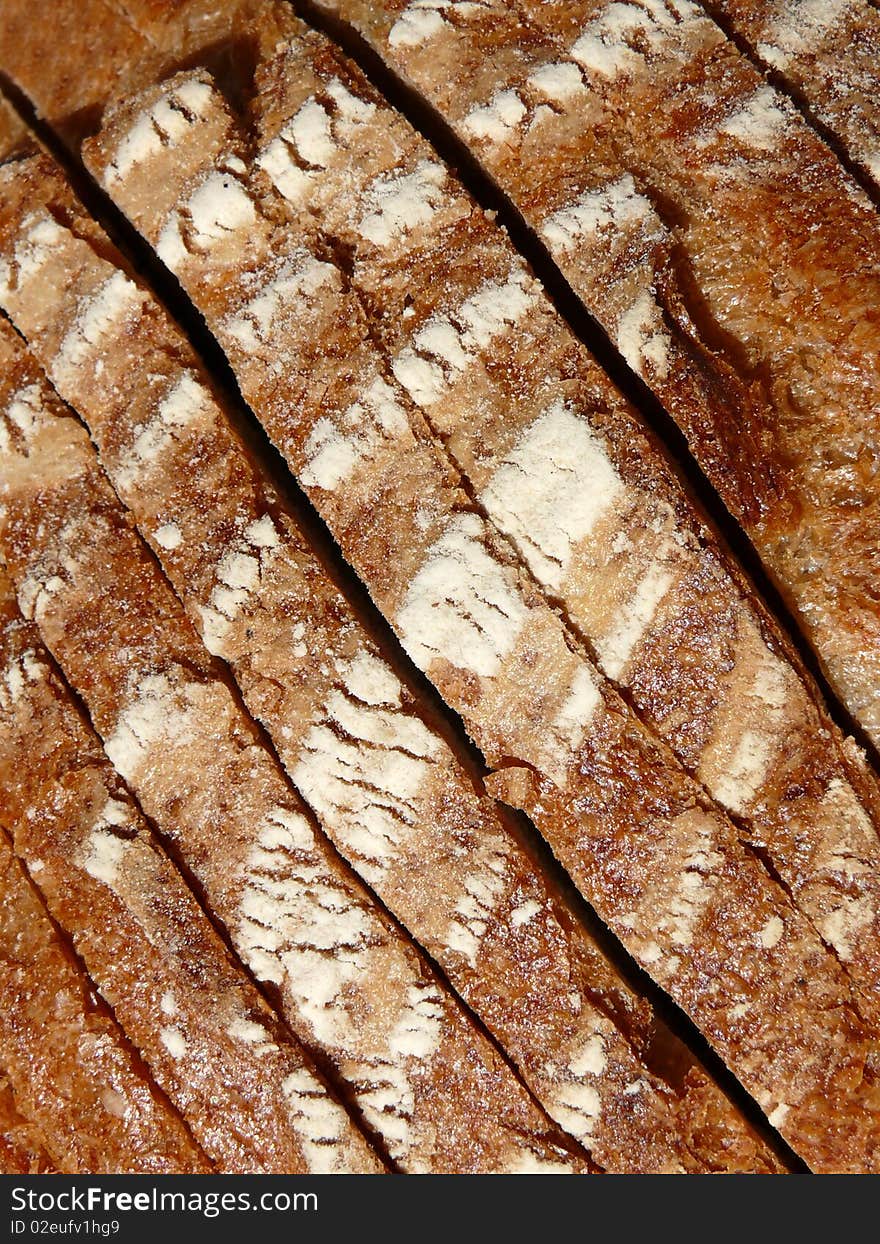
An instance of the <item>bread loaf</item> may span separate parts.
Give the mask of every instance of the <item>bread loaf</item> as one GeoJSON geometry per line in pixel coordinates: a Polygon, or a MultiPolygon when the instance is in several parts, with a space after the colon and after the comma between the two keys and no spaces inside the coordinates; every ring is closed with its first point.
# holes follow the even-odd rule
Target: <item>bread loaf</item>
{"type": "MultiPolygon", "coordinates": [[[[188,74],[167,80],[109,113],[90,160],[113,195],[180,279],[222,344],[248,402],[292,467],[411,656],[459,713],[493,769],[492,791],[529,813],[582,891],[643,967],[692,1015],[785,1133],[807,1147],[816,1166],[847,1161],[835,1147],[814,1152],[812,1112],[826,1110],[828,1062],[800,1050],[786,1073],[793,1013],[802,1039],[818,1006],[802,991],[815,988],[853,997],[836,960],[751,854],[742,849],[738,834],[647,732],[578,646],[461,487],[461,477],[404,388],[342,266],[301,220],[277,219],[271,187],[246,165],[247,146],[223,100],[205,75],[188,74]],[[323,487],[312,471],[316,446],[344,435],[348,427],[357,435],[357,455],[341,489],[323,487]],[[182,100],[174,137],[145,149],[130,139],[175,98],[182,100]],[[755,1008],[762,1016],[761,1039],[768,1043],[757,1074],[736,1051],[743,1020],[755,1008]],[[373,411],[369,393],[384,384],[406,417],[387,421],[373,411]],[[735,946],[750,945],[750,971],[737,960],[735,946]],[[771,1014],[788,1017],[776,1035],[767,1020],[771,1014]],[[702,983],[714,979],[710,1009],[702,983]],[[756,1009],[753,992],[768,992],[756,1009]]],[[[388,215],[401,210],[403,234],[413,227],[391,192],[388,215]]],[[[432,205],[433,176],[442,185],[438,174],[426,173],[424,193],[432,205]]],[[[858,1043],[850,1032],[843,1042],[850,1058],[858,1043]]],[[[872,1127],[859,1104],[856,1127],[872,1127]]],[[[851,1075],[840,1066],[841,1088],[851,1075]]]]}
{"type": "MultiPolygon", "coordinates": [[[[676,463],[552,304],[492,214],[472,199],[438,153],[452,151],[437,114],[478,161],[468,174],[487,202],[510,199],[640,379],[676,419],[797,615],[836,690],[870,735],[874,727],[879,646],[872,592],[872,206],[821,140],[703,11],[688,3],[403,4],[323,0],[303,26],[286,3],[104,0],[61,6],[51,49],[18,0],[0,15],[0,66],[146,243],[135,277],[91,215],[118,224],[99,195],[85,209],[47,157],[25,156],[30,141],[13,112],[0,119],[0,307],[22,339],[0,334],[8,364],[0,437],[0,546],[27,622],[14,616],[11,633],[45,647],[93,720],[106,760],[53,673],[68,725],[35,730],[30,708],[48,721],[36,687],[7,715],[2,757],[19,813],[9,826],[16,852],[42,867],[44,899],[156,1078],[217,1169],[382,1169],[403,1171],[776,1170],[782,1166],[652,1007],[673,998],[763,1111],[769,1126],[815,1171],[878,1169],[877,838],[879,804],[874,767],[835,724],[787,635],[683,484],[676,463]],[[161,999],[178,967],[151,951],[171,910],[142,897],[170,886],[215,984],[203,1007],[189,994],[171,1027],[125,992],[127,966],[161,999]],[[183,1016],[248,1087],[209,1137],[198,1076],[190,1084],[175,1067],[191,1051],[183,1016]],[[126,808],[125,864],[109,880],[82,867],[99,792],[126,808]],[[422,100],[415,114],[433,146],[339,50],[355,29],[422,100]],[[285,1115],[286,1077],[259,1064],[315,1058],[367,1140],[340,1109],[330,1133],[320,1081],[285,1115]],[[239,1059],[222,1024],[226,994],[276,1038],[239,1059]],[[613,935],[586,926],[534,828],[613,935]],[[209,373],[147,288],[154,280],[215,370],[209,373]],[[93,934],[95,912],[119,911],[112,953],[93,934]],[[633,989],[614,938],[654,982],[633,989]],[[337,542],[328,545],[287,473],[288,468],[337,542]],[[218,922],[241,964],[217,941],[204,916],[218,922]],[[231,373],[248,408],[229,402],[231,373]]],[[[36,1108],[11,1074],[9,1163],[58,1163],[36,1108]]],[[[802,59],[785,89],[826,99],[802,59]]],[[[838,91],[824,124],[842,129],[854,111],[838,91]]],[[[409,108],[413,97],[364,61],[386,92],[409,108]]]]}

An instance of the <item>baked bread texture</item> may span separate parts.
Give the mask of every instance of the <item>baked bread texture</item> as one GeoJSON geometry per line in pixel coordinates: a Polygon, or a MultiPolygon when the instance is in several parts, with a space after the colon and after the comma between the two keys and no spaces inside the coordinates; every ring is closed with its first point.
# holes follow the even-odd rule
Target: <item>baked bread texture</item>
{"type": "MultiPolygon", "coordinates": [[[[157,842],[54,670],[34,624],[26,623],[12,603],[10,585],[4,581],[5,618],[0,643],[7,694],[0,710],[0,790],[15,853],[25,864],[58,927],[66,932],[89,974],[204,1153],[217,1168],[234,1172],[380,1171],[372,1151],[240,968],[234,965],[205,914],[157,842]]],[[[6,391],[33,392],[40,382],[23,358],[15,359],[5,339],[2,348],[6,391]]]]}
{"type": "MultiPolygon", "coordinates": [[[[774,867],[816,925],[872,993],[877,979],[876,954],[850,946],[855,922],[873,942],[864,916],[877,902],[868,896],[857,917],[819,861],[836,837],[840,854],[878,857],[873,833],[856,791],[864,792],[857,759],[832,745],[807,683],[785,664],[786,647],[677,484],[665,461],[593,361],[552,308],[508,243],[450,178],[432,186],[431,218],[376,241],[373,203],[417,185],[432,156],[427,144],[349,73],[325,42],[300,32],[257,74],[258,164],[289,204],[289,229],[296,230],[306,208],[319,235],[348,255],[352,280],[395,374],[462,475],[465,489],[499,533],[508,538],[549,601],[561,609],[573,635],[585,641],[599,668],[716,801],[750,825],[750,841],[766,849],[774,867]],[[296,139],[321,116],[321,99],[335,149],[297,180],[298,164],[311,164],[307,139],[296,139]],[[350,116],[333,124],[333,103],[345,89],[350,116]],[[806,787],[803,774],[820,776],[817,786],[806,787]],[[805,845],[813,843],[806,869],[805,845]]],[[[315,454],[303,477],[325,490],[345,483],[326,474],[325,462],[346,443],[343,429],[315,438],[315,454]]]]}
{"type": "MultiPolygon", "coordinates": [[[[782,989],[787,1001],[767,1004],[761,1014],[811,1008],[788,993],[825,976],[825,951],[819,938],[741,844],[735,828],[699,792],[603,678],[462,487],[456,466],[394,371],[394,364],[347,274],[303,214],[279,219],[269,180],[246,167],[248,143],[237,135],[235,119],[207,77],[174,77],[106,115],[101,137],[90,145],[90,165],[190,293],[227,354],[245,397],[291,466],[411,656],[461,716],[495,772],[490,789],[528,812],[589,901],[637,959],[707,1031],[705,975],[713,977],[711,1040],[733,1065],[745,1002],[741,968],[726,976],[719,963],[733,964],[734,944],[764,948],[768,965],[759,969],[764,989],[782,989]],[[173,140],[144,149],[130,136],[144,133],[144,117],[159,114],[181,90],[188,116],[173,140]],[[357,444],[342,488],[322,486],[315,458],[353,425],[357,444]],[[382,424],[367,393],[384,384],[407,418],[382,424]],[[724,903],[729,943],[721,946],[716,903],[724,903]],[[794,969],[789,955],[810,957],[809,970],[794,969]],[[774,936],[792,918],[792,938],[774,936]],[[407,543],[391,550],[403,529],[407,543]]],[[[367,227],[386,243],[413,232],[417,244],[435,213],[455,222],[465,205],[442,196],[443,170],[412,175],[417,188],[390,186],[386,208],[379,193],[367,227]],[[428,199],[427,214],[406,204],[409,190],[428,199]]],[[[788,1137],[796,1126],[789,1098],[800,1095],[806,1118],[819,1098],[801,1081],[801,1087],[749,1083],[788,1137]]],[[[780,1077],[789,1028],[760,1066],[780,1077]]],[[[826,969],[837,983],[839,967],[831,957],[826,969]]]]}
{"type": "Polygon", "coordinates": [[[264,483],[184,341],[153,300],[108,260],[109,242],[83,219],[57,171],[43,159],[10,166],[6,182],[8,215],[32,238],[52,230],[37,301],[19,284],[34,313],[15,320],[64,396],[87,421],[111,480],[148,539],[209,649],[229,662],[246,702],[271,735],[279,755],[340,851],[436,960],[516,1063],[536,1096],[604,1169],[710,1169],[761,1160],[731,1108],[646,1005],[635,998],[490,804],[395,674],[317,561],[273,490],[264,483]],[[126,290],[130,307],[111,355],[103,336],[87,345],[79,334],[85,305],[114,288],[126,290]],[[62,343],[78,341],[74,368],[62,343]],[[632,1046],[653,1049],[650,1068],[632,1046]],[[142,400],[133,404],[129,388],[135,381],[142,400]]]}
{"type": "Polygon", "coordinates": [[[779,80],[838,143],[876,188],[880,188],[880,14],[873,4],[839,0],[711,0],[710,11],[772,75],[779,80]]]}
{"type": "Polygon", "coordinates": [[[40,1133],[31,1121],[20,1113],[8,1079],[4,1074],[0,1088],[0,1174],[37,1174],[58,1173],[46,1151],[40,1133]]]}
{"type": "Polygon", "coordinates": [[[396,1],[330,0],[319,7],[352,23],[391,66],[434,104],[543,241],[582,302],[681,427],[706,474],[747,532],[817,652],[834,687],[876,743],[878,715],[877,509],[873,483],[876,439],[878,222],[875,208],[785,97],[776,92],[698,5],[682,2],[487,3],[449,11],[396,1]]]}
{"type": "Polygon", "coordinates": [[[190,1135],[181,1118],[144,1071],[139,1057],[72,957],[34,891],[4,832],[0,837],[0,876],[3,901],[0,905],[0,942],[4,1006],[0,1015],[0,1045],[6,1118],[4,1152],[11,1161],[69,1173],[206,1173],[212,1166],[190,1135]]]}
{"type": "MultiPolygon", "coordinates": [[[[152,1093],[185,1125],[198,1160],[216,1170],[447,1171],[779,1171],[799,1159],[818,1172],[880,1170],[880,801],[874,764],[840,729],[797,649],[692,495],[670,453],[572,329],[490,211],[480,206],[433,146],[340,49],[354,30],[445,120],[476,160],[489,202],[509,197],[623,357],[682,427],[703,470],[762,555],[844,703],[874,737],[880,650],[874,595],[873,348],[876,212],[820,138],[703,11],[688,3],[411,4],[324,0],[301,21],[287,4],[90,0],[58,9],[72,36],[48,49],[16,0],[0,18],[0,66],[76,164],[73,184],[8,112],[0,177],[0,553],[8,575],[4,656],[17,690],[0,713],[0,763],[10,798],[5,848],[23,862],[69,947],[144,1060],[152,1093]],[[714,1050],[708,1064],[672,1015],[668,996],[714,1050]],[[193,335],[195,350],[149,288],[154,283],[193,335]],[[717,1080],[718,1057],[739,1084],[735,1106],[717,1080]],[[107,222],[140,271],[115,248],[94,214],[107,222]]],[[[4,1048],[10,1165],[70,1164],[4,1048]]]]}
{"type": "Polygon", "coordinates": [[[277,987],[282,1016],[351,1090],[366,1123],[384,1140],[393,1159],[413,1170],[435,1166],[501,1170],[532,1164],[579,1171],[586,1159],[569,1153],[506,1065],[418,953],[350,874],[320,833],[199,640],[105,480],[83,427],[64,410],[45,383],[34,391],[29,384],[12,396],[29,405],[19,439],[8,438],[0,460],[5,519],[0,542],[20,602],[89,712],[111,762],[192,874],[255,977],[277,987]]]}

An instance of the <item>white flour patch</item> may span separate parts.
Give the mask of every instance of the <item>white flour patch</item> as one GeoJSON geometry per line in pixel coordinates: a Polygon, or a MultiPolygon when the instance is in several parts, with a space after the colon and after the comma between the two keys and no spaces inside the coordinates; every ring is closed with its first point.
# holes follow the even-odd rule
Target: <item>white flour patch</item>
{"type": "Polygon", "coordinates": [[[445,28],[445,22],[438,10],[444,5],[412,4],[404,11],[391,28],[388,37],[389,45],[393,48],[416,48],[427,42],[445,28]]]}
{"type": "Polygon", "coordinates": [[[27,216],[21,225],[21,235],[15,246],[13,265],[2,261],[2,277],[0,294],[6,300],[25,295],[29,284],[41,273],[54,254],[62,251],[70,239],[69,233],[44,211],[27,216]]]}
{"type": "Polygon", "coordinates": [[[256,212],[253,202],[244,187],[231,173],[211,172],[189,198],[187,209],[191,226],[190,234],[193,244],[208,251],[232,235],[253,227],[256,221],[256,212]]]}
{"type": "Polygon", "coordinates": [[[278,1046],[271,1038],[265,1027],[261,1024],[239,1015],[227,1027],[226,1031],[228,1036],[251,1049],[257,1058],[261,1058],[278,1050],[278,1046]]]}
{"type": "Polygon", "coordinates": [[[213,98],[213,90],[210,83],[193,78],[179,82],[167,95],[162,97],[147,111],[139,115],[117,148],[117,153],[104,172],[104,183],[110,185],[123,179],[137,166],[161,154],[163,150],[172,150],[188,138],[195,123],[206,116],[213,98]]]}
{"type": "Polygon", "coordinates": [[[716,884],[716,871],[723,863],[723,856],[713,848],[711,833],[711,822],[707,822],[706,828],[700,830],[697,843],[684,861],[684,867],[679,877],[677,889],[670,898],[667,911],[658,914],[659,919],[667,930],[673,945],[684,949],[692,944],[697,925],[713,894],[716,884]]]}
{"type": "Polygon", "coordinates": [[[784,932],[784,924],[780,917],[774,915],[766,923],[759,933],[759,939],[762,946],[766,949],[773,949],[778,944],[782,937],[784,932]]]}
{"type": "Polygon", "coordinates": [[[177,748],[184,748],[198,736],[201,714],[199,705],[203,695],[203,685],[196,683],[181,683],[174,681],[166,674],[155,673],[141,677],[128,701],[120,711],[114,731],[105,741],[105,751],[120,775],[127,781],[136,781],[143,768],[150,763],[154,748],[161,747],[165,755],[177,748]]]}
{"type": "Polygon", "coordinates": [[[612,80],[622,74],[643,71],[647,63],[643,48],[655,53],[678,36],[680,25],[676,18],[691,17],[695,11],[685,0],[676,0],[675,15],[663,0],[632,0],[628,2],[617,1],[604,7],[589,23],[570,51],[571,57],[589,72],[612,80]]]}
{"type": "MultiPolygon", "coordinates": [[[[506,845],[501,839],[484,841],[475,853],[465,883],[465,892],[455,903],[455,913],[444,935],[445,945],[464,956],[471,967],[476,967],[481,942],[494,919],[499,904],[507,888],[508,871],[506,845]]],[[[514,927],[525,922],[540,910],[535,904],[535,910],[522,911],[518,920],[512,917],[514,927]]]]}
{"type": "Polygon", "coordinates": [[[139,481],[161,466],[162,456],[186,429],[217,416],[216,407],[211,392],[189,371],[180,374],[157,405],[154,417],[136,431],[128,451],[123,457],[114,479],[123,494],[138,486],[139,481]]]}
{"type": "Polygon", "coordinates": [[[876,913],[870,900],[862,896],[843,896],[840,905],[819,922],[818,927],[824,938],[832,945],[842,961],[848,962],[854,957],[856,945],[862,932],[870,928],[876,920],[876,913]]]}
{"type": "Polygon", "coordinates": [[[507,454],[481,495],[480,501],[498,527],[515,540],[529,566],[539,581],[556,591],[562,585],[579,544],[588,538],[600,519],[624,492],[625,488],[604,446],[586,421],[561,402],[555,403],[527,430],[507,454]]]}
{"type": "Polygon", "coordinates": [[[80,301],[74,323],[66,335],[52,364],[51,373],[62,387],[71,381],[73,374],[98,352],[106,348],[107,340],[118,332],[123,321],[132,313],[141,309],[146,299],[141,290],[122,272],[116,272],[93,293],[80,301]]]}
{"type": "Polygon", "coordinates": [[[422,1061],[428,1061],[440,1045],[442,1034],[442,1023],[445,1013],[444,1000],[437,986],[431,983],[409,985],[406,995],[406,1006],[391,1035],[388,1048],[392,1054],[404,1058],[413,1058],[422,1061]]]}
{"type": "Polygon", "coordinates": [[[26,443],[31,442],[49,417],[39,385],[33,383],[18,389],[11,397],[5,412],[8,419],[21,434],[26,443]]]}
{"type": "Polygon", "coordinates": [[[729,116],[718,128],[719,132],[753,149],[764,152],[771,152],[781,144],[792,119],[793,112],[784,104],[781,96],[768,84],[757,89],[745,102],[741,108],[729,116]]]}
{"type": "Polygon", "coordinates": [[[338,666],[340,686],[329,692],[321,718],[306,734],[291,776],[307,799],[359,862],[359,870],[371,883],[379,880],[412,834],[417,832],[421,821],[420,795],[431,778],[432,761],[442,745],[419,719],[402,711],[400,684],[385,663],[362,652],[354,660],[338,666]]]}
{"type": "Polygon", "coordinates": [[[373,915],[357,901],[342,882],[333,875],[316,849],[312,831],[302,816],[279,809],[267,818],[257,844],[252,849],[244,866],[236,941],[241,954],[258,978],[284,987],[319,1043],[335,1049],[357,1041],[356,1028],[346,1002],[347,990],[359,988],[367,968],[370,943],[375,932],[373,915]]]}
{"type": "Polygon", "coordinates": [[[160,1029],[159,1034],[162,1043],[170,1055],[176,1060],[180,1060],[186,1055],[188,1048],[188,1043],[179,1028],[172,1026],[165,1026],[160,1029]]]}
{"type": "Polygon", "coordinates": [[[540,232],[552,251],[566,255],[574,252],[585,242],[609,232],[613,233],[649,223],[654,231],[659,230],[660,223],[649,200],[638,192],[631,174],[626,174],[619,179],[597,188],[583,192],[574,202],[555,211],[541,225],[540,232]]]}
{"type": "Polygon", "coordinates": [[[669,554],[674,546],[673,540],[663,541],[655,557],[640,580],[633,595],[623,608],[620,615],[608,633],[596,644],[603,669],[608,677],[617,680],[622,676],[635,650],[649,632],[662,602],[674,583],[674,574],[669,564],[669,554]]]}
{"type": "Polygon", "coordinates": [[[528,82],[531,87],[550,100],[560,103],[568,103],[585,93],[586,89],[582,74],[577,65],[571,62],[557,62],[547,64],[534,71],[528,78],[528,82]]]}
{"type": "Polygon", "coordinates": [[[199,606],[200,632],[204,643],[212,655],[221,656],[226,654],[226,639],[231,626],[248,606],[251,598],[258,590],[264,575],[270,570],[280,543],[278,532],[270,515],[264,515],[260,519],[254,520],[232,541],[217,563],[214,583],[206,604],[199,606]]]}
{"type": "Polygon", "coordinates": [[[714,795],[727,807],[738,813],[744,812],[759,790],[771,763],[780,745],[788,694],[787,686],[789,675],[783,663],[768,651],[759,664],[747,695],[749,699],[748,725],[742,730],[722,772],[714,787],[714,795]]]}
{"type": "Polygon", "coordinates": [[[289,1105],[291,1123],[300,1141],[309,1171],[316,1174],[345,1173],[348,1169],[343,1146],[351,1126],[345,1110],[330,1097],[326,1089],[306,1067],[300,1067],[283,1080],[281,1089],[289,1105]]]}
{"type": "Polygon", "coordinates": [[[290,148],[285,136],[285,130],[280,135],[271,141],[257,159],[257,164],[267,175],[278,192],[292,205],[297,205],[304,201],[315,182],[315,172],[301,168],[291,156],[290,148]]]}
{"type": "Polygon", "coordinates": [[[397,618],[403,644],[419,666],[426,670],[438,656],[482,677],[493,677],[514,644],[527,618],[527,608],[503,567],[489,553],[482,540],[484,526],[477,515],[466,513],[454,517],[445,532],[429,551],[425,561],[412,582],[397,618]]]}
{"type": "Polygon", "coordinates": [[[91,831],[85,845],[85,849],[80,861],[82,868],[92,877],[103,882],[111,889],[115,889],[130,843],[100,824],[91,831]]]}
{"type": "Polygon", "coordinates": [[[381,444],[403,434],[409,427],[406,413],[395,396],[394,390],[381,377],[377,377],[365,390],[360,400],[350,405],[337,421],[324,416],[316,422],[305,443],[306,464],[301,473],[302,482],[308,487],[316,486],[330,491],[334,490],[354,473],[360,464],[370,459],[381,444]]]}
{"type": "Polygon", "coordinates": [[[668,372],[668,362],[671,340],[663,324],[662,312],[650,290],[643,290],[630,307],[622,313],[618,322],[616,336],[618,347],[628,363],[642,377],[654,375],[664,379],[668,372]]]}
{"type": "Polygon", "coordinates": [[[341,287],[340,275],[333,265],[320,261],[304,249],[299,249],[284,261],[271,279],[265,282],[258,293],[225,322],[224,329],[245,350],[257,352],[261,345],[271,345],[274,332],[287,316],[301,316],[307,311],[310,299],[327,286],[337,290],[341,287]]]}
{"type": "Polygon", "coordinates": [[[437,315],[425,323],[414,336],[412,346],[403,349],[391,365],[395,377],[418,405],[427,408],[440,399],[451,384],[460,379],[475,362],[479,352],[489,349],[494,341],[511,333],[536,304],[540,296],[539,287],[523,268],[516,264],[505,279],[486,281],[447,315],[437,315]]]}
{"type": "Polygon", "coordinates": [[[157,528],[154,533],[154,540],[158,543],[160,547],[167,551],[174,551],[179,548],[183,541],[182,533],[177,525],[172,523],[166,523],[157,528]]]}
{"type": "Polygon", "coordinates": [[[324,168],[331,163],[337,150],[337,146],[332,136],[330,115],[318,101],[311,97],[300,108],[285,128],[284,135],[295,147],[302,160],[313,167],[324,168]]]}
{"type": "Polygon", "coordinates": [[[767,25],[763,39],[757,45],[758,54],[775,69],[784,70],[794,61],[818,49],[843,19],[854,7],[853,0],[799,0],[795,3],[784,0],[778,7],[776,14],[767,25]]]}
{"type": "Polygon", "coordinates": [[[527,109],[518,95],[514,90],[505,90],[495,94],[488,104],[476,107],[469,112],[461,123],[461,128],[471,138],[478,141],[486,141],[496,145],[509,142],[518,131],[527,115],[527,109]]]}
{"type": "Polygon", "coordinates": [[[427,227],[446,199],[444,188],[447,178],[446,171],[441,164],[429,160],[421,160],[412,173],[388,173],[378,178],[368,187],[363,196],[367,208],[357,227],[361,236],[381,247],[388,247],[397,239],[406,236],[416,229],[427,227]]]}

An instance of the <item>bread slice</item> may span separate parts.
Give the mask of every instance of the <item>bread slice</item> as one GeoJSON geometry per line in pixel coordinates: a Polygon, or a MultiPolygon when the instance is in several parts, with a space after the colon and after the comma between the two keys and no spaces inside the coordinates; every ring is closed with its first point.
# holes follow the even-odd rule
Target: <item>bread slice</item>
{"type": "Polygon", "coordinates": [[[241,968],[231,960],[213,927],[156,841],[60,681],[32,623],[26,623],[15,608],[9,583],[3,583],[0,653],[6,695],[0,705],[0,794],[15,847],[59,927],[65,931],[96,985],[164,1091],[218,1170],[233,1173],[380,1172],[381,1164],[241,968]]]}
{"type": "Polygon", "coordinates": [[[341,267],[314,253],[310,233],[292,234],[288,221],[275,225],[249,175],[230,115],[203,75],[172,79],[117,109],[102,145],[107,170],[129,131],[183,90],[176,133],[161,149],[130,146],[124,175],[105,182],[186,287],[221,342],[249,402],[303,483],[415,662],[432,678],[497,770],[492,789],[530,814],[588,899],[646,969],[685,1007],[794,1146],[818,1168],[862,1167],[874,1154],[870,1042],[849,1008],[856,1001],[837,962],[753,856],[742,848],[737,829],[705,801],[703,794],[642,727],[586,657],[460,488],[460,479],[393,374],[341,267]],[[357,433],[358,459],[342,490],[324,489],[309,473],[316,441],[327,435],[328,426],[357,433]],[[819,1121],[828,1111],[829,1075],[848,1094],[854,1056],[860,1087],[844,1109],[854,1130],[831,1134],[819,1121]],[[390,388],[407,421],[383,422],[368,396],[379,382],[390,388]],[[795,1014],[801,1042],[795,1054],[790,1037],[795,1014]],[[827,988],[844,1006],[818,1001],[827,988]]]}
{"type": "Polygon", "coordinates": [[[479,4],[455,12],[392,1],[320,0],[319,9],[352,23],[393,69],[437,107],[542,240],[583,303],[681,427],[706,474],[747,532],[814,647],[837,693],[875,741],[880,740],[880,621],[874,596],[877,507],[872,450],[876,351],[877,274],[872,259],[880,240],[877,213],[817,135],[731,44],[703,10],[685,0],[670,3],[479,4]]]}
{"type": "Polygon", "coordinates": [[[12,1091],[17,1116],[28,1120],[27,1146],[42,1145],[54,1169],[64,1173],[206,1174],[211,1166],[167,1100],[160,1094],[105,1005],[95,995],[90,983],[72,960],[13,853],[5,832],[0,831],[0,978],[4,1003],[0,1011],[0,1058],[6,1087],[12,1091]]]}
{"type": "Polygon", "coordinates": [[[83,427],[64,409],[7,329],[3,336],[6,435],[0,448],[0,492],[3,504],[2,549],[22,607],[87,708],[113,765],[139,799],[141,807],[191,873],[240,956],[258,979],[276,991],[283,1017],[346,1088],[363,1119],[403,1170],[482,1171],[533,1169],[575,1172],[589,1168],[581,1151],[558,1132],[428,964],[344,866],[274,762],[231,688],[218,673],[145,546],[141,544],[105,478],[83,427]]]}
{"type": "Polygon", "coordinates": [[[750,52],[795,95],[841,144],[847,155],[880,188],[880,17],[874,4],[840,0],[712,0],[708,10],[730,33],[742,40],[750,52]]]}
{"type": "Polygon", "coordinates": [[[54,218],[54,240],[37,296],[21,288],[30,308],[15,320],[69,402],[85,417],[108,473],[210,648],[229,662],[251,712],[266,726],[283,762],[343,855],[442,967],[449,980],[502,1044],[549,1113],[607,1170],[760,1169],[772,1161],[710,1081],[643,1000],[633,995],[536,866],[512,830],[484,797],[334,586],[239,440],[185,343],[148,295],[135,296],[111,351],[102,337],[79,355],[75,369],[57,366],[58,352],[94,291],[120,279],[106,239],[82,218],[68,189],[44,160],[17,166],[5,183],[10,244],[12,219],[25,233],[54,218]],[[231,601],[228,579],[235,558],[259,562],[259,575],[231,601]],[[162,427],[168,393],[190,396],[186,426],[162,427]]]}

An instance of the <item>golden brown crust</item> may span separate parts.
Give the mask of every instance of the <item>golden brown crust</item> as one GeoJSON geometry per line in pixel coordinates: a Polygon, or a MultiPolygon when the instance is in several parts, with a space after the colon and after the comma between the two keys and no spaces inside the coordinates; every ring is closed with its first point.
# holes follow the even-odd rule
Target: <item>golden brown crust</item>
{"type": "Polygon", "coordinates": [[[40,1131],[33,1123],[22,1115],[17,1105],[7,1077],[0,1070],[0,1174],[33,1174],[58,1173],[46,1150],[40,1131]]]}
{"type": "Polygon", "coordinates": [[[321,7],[352,22],[400,74],[436,104],[547,245],[574,289],[685,431],[704,470],[751,537],[817,651],[836,689],[869,732],[877,730],[875,686],[880,675],[880,627],[872,585],[876,577],[876,498],[873,486],[873,391],[876,386],[877,214],[839,167],[832,153],[696,7],[684,0],[670,6],[635,3],[616,8],[591,0],[570,4],[479,5],[446,20],[395,0],[381,6],[336,0],[321,7]]]}
{"type": "Polygon", "coordinates": [[[32,153],[36,150],[36,143],[31,133],[7,99],[0,95],[0,163],[32,153]]]}
{"type": "Polygon", "coordinates": [[[589,1165],[535,1105],[510,1069],[410,942],[401,934],[325,842],[295,791],[287,784],[225,681],[219,676],[148,551],[135,534],[102,473],[83,427],[69,415],[11,338],[2,335],[8,433],[0,450],[3,525],[0,543],[24,613],[34,619],[47,646],[84,702],[115,768],[132,788],[145,812],[185,863],[255,977],[277,989],[282,1014],[306,1046],[320,1051],[397,1162],[406,1170],[495,1171],[525,1167],[580,1172],[589,1165]]]}
{"type": "Polygon", "coordinates": [[[156,90],[120,109],[102,141],[106,182],[176,272],[220,339],[252,406],[292,465],[407,648],[455,707],[499,774],[495,793],[524,805],[605,920],[649,970],[697,1020],[789,1138],[820,1168],[858,1166],[873,1149],[871,1048],[849,1010],[851,995],[835,961],[739,842],[736,830],[713,810],[573,647],[562,626],[458,488],[458,478],[387,365],[341,269],[310,251],[310,239],[276,225],[260,206],[264,192],[250,180],[231,120],[203,77],[170,80],[162,90],[187,98],[190,115],[168,149],[146,153],[123,147],[130,125],[160,101],[156,90]],[[341,494],[309,477],[315,439],[370,402],[366,391],[379,380],[390,387],[407,420],[370,433],[341,494]],[[858,1062],[846,1131],[816,1138],[816,1119],[826,1108],[830,1076],[843,1090],[858,1062]],[[795,1056],[790,1045],[793,1013],[812,1027],[795,1056]],[[147,167],[151,184],[163,187],[158,201],[143,192],[147,167]],[[836,1072],[827,1059],[833,1049],[847,1051],[836,1072]],[[220,198],[224,204],[222,231],[212,225],[220,198]],[[771,1016],[789,1016],[776,1033],[771,1016]]]}
{"type": "Polygon", "coordinates": [[[208,390],[184,429],[160,440],[156,435],[162,396],[182,380],[202,384],[195,361],[154,304],[145,298],[127,318],[111,352],[99,340],[72,370],[59,364],[59,349],[92,294],[118,271],[79,237],[88,229],[45,160],[6,183],[9,221],[32,231],[41,197],[73,232],[56,232],[51,274],[35,300],[22,286],[15,320],[65,395],[86,418],[103,462],[207,643],[230,663],[249,706],[269,730],[285,765],[315,807],[337,846],[434,958],[515,1061],[538,1098],[606,1170],[763,1168],[770,1160],[706,1077],[641,1000],[632,995],[559,900],[440,739],[426,728],[413,696],[403,687],[325,576],[278,500],[262,481],[208,390]],[[231,610],[224,596],[223,570],[235,554],[259,559],[259,577],[231,610]]]}
{"type": "Polygon", "coordinates": [[[121,19],[106,0],[84,0],[75,4],[60,4],[53,11],[50,47],[34,39],[32,14],[24,4],[5,5],[0,23],[0,57],[16,82],[20,82],[27,92],[27,83],[38,80],[43,84],[38,98],[34,100],[38,115],[73,142],[92,128],[104,102],[116,89],[119,81],[119,64],[137,64],[154,60],[149,45],[126,21],[121,19]],[[99,58],[94,55],[96,31],[100,31],[109,55],[99,58]]]}
{"type": "Polygon", "coordinates": [[[707,7],[729,32],[743,40],[752,55],[781,80],[842,145],[848,155],[880,189],[880,71],[880,15],[874,5],[856,0],[825,0],[802,3],[792,0],[713,0],[707,7]]]}

